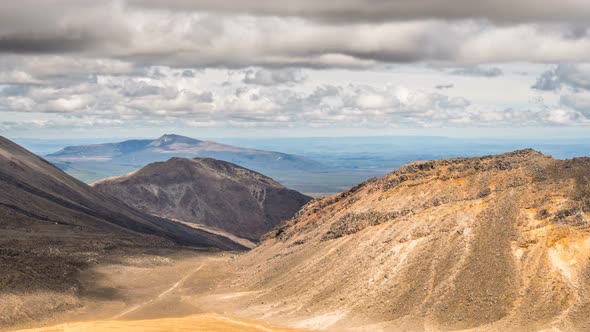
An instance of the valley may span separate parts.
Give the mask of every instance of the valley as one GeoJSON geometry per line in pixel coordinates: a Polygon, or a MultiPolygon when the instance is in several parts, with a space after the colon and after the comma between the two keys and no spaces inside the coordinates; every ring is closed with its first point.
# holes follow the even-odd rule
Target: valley
{"type": "MultiPolygon", "coordinates": [[[[218,288],[223,281],[235,277],[236,272],[227,267],[229,262],[235,258],[234,254],[222,253],[195,252],[190,250],[178,251],[155,251],[149,254],[139,254],[113,258],[111,262],[98,265],[85,271],[81,277],[81,283],[85,285],[83,300],[79,309],[72,309],[63,313],[49,317],[41,322],[33,321],[21,324],[19,331],[102,331],[114,329],[128,331],[171,331],[169,329],[193,331],[225,331],[238,329],[242,331],[301,331],[297,329],[280,327],[254,320],[231,317],[237,310],[230,300],[222,301],[235,293],[234,289],[218,288]]],[[[241,310],[241,317],[254,316],[241,310]]],[[[16,307],[12,310],[23,310],[16,307]]]]}
{"type": "Polygon", "coordinates": [[[78,181],[3,137],[0,146],[0,204],[0,262],[4,272],[0,277],[0,327],[6,330],[37,329],[41,331],[130,330],[198,327],[206,331],[242,330],[263,331],[315,330],[342,331],[456,330],[460,331],[585,330],[590,324],[588,312],[590,241],[590,194],[590,158],[560,160],[531,149],[480,157],[411,162],[381,178],[373,178],[339,194],[312,200],[258,173],[230,163],[207,158],[176,158],[152,164],[122,177],[103,180],[92,187],[78,181]]]}
{"type": "Polygon", "coordinates": [[[0,332],[590,332],[590,1],[586,0],[331,0],[104,0],[0,1],[0,332]]]}

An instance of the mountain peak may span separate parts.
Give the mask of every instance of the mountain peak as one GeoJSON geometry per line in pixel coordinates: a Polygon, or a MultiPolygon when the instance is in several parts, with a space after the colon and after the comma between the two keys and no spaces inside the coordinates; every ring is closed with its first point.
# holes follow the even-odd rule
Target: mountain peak
{"type": "Polygon", "coordinates": [[[200,140],[184,136],[173,134],[165,134],[160,137],[154,140],[150,145],[153,146],[163,146],[180,143],[183,144],[197,144],[201,142],[200,140]]]}
{"type": "Polygon", "coordinates": [[[172,157],[168,161],[152,163],[139,170],[126,175],[101,181],[94,184],[94,188],[117,198],[130,206],[142,209],[152,214],[207,227],[212,227],[251,241],[257,241],[262,235],[282,221],[290,218],[305,204],[310,201],[310,197],[284,187],[272,179],[261,174],[228,162],[209,158],[186,158],[172,157]]]}

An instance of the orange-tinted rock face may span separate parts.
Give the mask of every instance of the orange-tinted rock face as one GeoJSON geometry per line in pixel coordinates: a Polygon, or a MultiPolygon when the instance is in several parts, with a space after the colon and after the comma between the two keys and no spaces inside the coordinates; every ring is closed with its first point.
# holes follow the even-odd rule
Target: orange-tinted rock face
{"type": "Polygon", "coordinates": [[[292,316],[303,315],[303,307],[315,313],[343,313],[341,319],[333,323],[333,327],[380,322],[380,326],[411,329],[438,328],[472,328],[512,330],[553,327],[575,330],[590,326],[590,307],[587,300],[590,289],[590,274],[588,264],[590,256],[590,158],[560,161],[531,150],[523,150],[496,156],[412,163],[380,179],[373,179],[347,192],[310,203],[285,225],[266,235],[264,243],[241,259],[240,264],[252,276],[244,283],[255,289],[266,290],[262,298],[292,316]]]}

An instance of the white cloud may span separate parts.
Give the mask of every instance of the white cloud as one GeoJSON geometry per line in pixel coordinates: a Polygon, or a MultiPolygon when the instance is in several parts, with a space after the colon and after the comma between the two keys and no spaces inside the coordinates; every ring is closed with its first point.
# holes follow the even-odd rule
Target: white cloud
{"type": "Polygon", "coordinates": [[[19,84],[39,84],[43,82],[37,79],[36,79],[28,73],[22,71],[14,70],[8,71],[0,72],[0,84],[10,84],[14,85],[19,84]]]}
{"type": "Polygon", "coordinates": [[[288,84],[290,85],[305,82],[306,76],[302,73],[301,69],[293,68],[285,68],[281,69],[249,69],[244,71],[244,75],[243,82],[247,84],[252,84],[268,86],[283,84],[288,84]]]}

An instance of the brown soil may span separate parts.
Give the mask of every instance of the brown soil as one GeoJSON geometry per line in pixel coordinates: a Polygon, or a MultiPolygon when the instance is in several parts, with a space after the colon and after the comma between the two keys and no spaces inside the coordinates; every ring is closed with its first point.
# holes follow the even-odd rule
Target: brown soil
{"type": "Polygon", "coordinates": [[[310,203],[291,221],[269,233],[259,246],[236,261],[236,268],[245,272],[235,285],[258,293],[255,299],[244,297],[244,307],[255,309],[273,308],[265,319],[287,322],[292,326],[320,328],[386,330],[450,330],[517,331],[551,329],[581,331],[590,329],[590,168],[590,158],[558,161],[530,149],[496,156],[413,163],[380,179],[373,179],[347,192],[310,203]]]}

